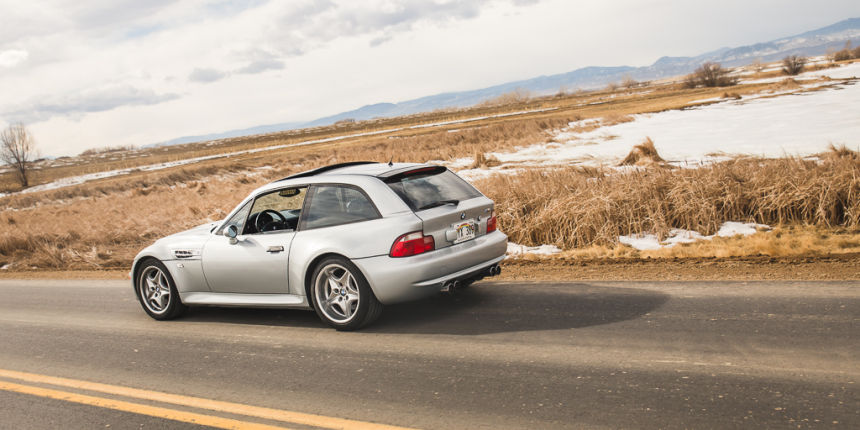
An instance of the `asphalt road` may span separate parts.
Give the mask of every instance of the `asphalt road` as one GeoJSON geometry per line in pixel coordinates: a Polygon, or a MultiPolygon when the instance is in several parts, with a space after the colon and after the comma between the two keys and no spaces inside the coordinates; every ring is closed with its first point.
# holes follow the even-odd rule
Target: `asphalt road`
{"type": "Polygon", "coordinates": [[[156,408],[290,428],[360,426],[358,421],[421,428],[727,428],[799,427],[860,428],[860,283],[763,282],[757,283],[480,283],[454,297],[442,296],[425,301],[387,308],[378,323],[360,332],[340,333],[322,326],[314,313],[299,311],[197,308],[178,321],[157,322],[144,315],[126,281],[0,281],[0,428],[95,428],[196,428],[152,411],[156,408]],[[264,414],[250,417],[237,406],[204,408],[199,398],[321,416],[309,424],[264,414]],[[121,391],[125,386],[143,390],[139,396],[121,391]],[[167,394],[193,399],[183,406],[167,394]],[[358,420],[339,424],[326,417],[358,420]]]}

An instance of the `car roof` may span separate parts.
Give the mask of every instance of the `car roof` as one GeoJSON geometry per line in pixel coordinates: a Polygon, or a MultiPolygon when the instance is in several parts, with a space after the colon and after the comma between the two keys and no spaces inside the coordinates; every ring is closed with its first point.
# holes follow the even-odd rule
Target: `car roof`
{"type": "Polygon", "coordinates": [[[352,175],[375,176],[387,176],[392,173],[416,167],[424,166],[424,164],[412,163],[384,163],[364,161],[342,163],[326,166],[292,175],[274,182],[278,182],[300,178],[315,177],[327,175],[352,175]]]}
{"type": "MultiPolygon", "coordinates": [[[[384,186],[381,181],[399,174],[423,168],[435,168],[445,170],[445,167],[430,164],[412,163],[351,162],[332,165],[304,172],[271,182],[256,189],[249,194],[236,209],[245,204],[256,196],[269,191],[292,186],[303,186],[322,183],[342,183],[363,186],[373,186],[374,182],[380,185],[384,186]]],[[[403,202],[398,199],[404,208],[408,208],[403,202]]]]}

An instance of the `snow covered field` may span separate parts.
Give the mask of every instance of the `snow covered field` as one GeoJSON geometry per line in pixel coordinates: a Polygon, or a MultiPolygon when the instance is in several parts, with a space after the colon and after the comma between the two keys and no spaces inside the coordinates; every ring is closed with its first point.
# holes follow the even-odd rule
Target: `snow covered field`
{"type": "MultiPolygon", "coordinates": [[[[473,180],[495,172],[514,173],[520,167],[563,165],[615,165],[629,153],[632,147],[651,137],[662,158],[677,165],[689,167],[724,159],[732,155],[746,155],[766,157],[807,156],[826,151],[829,144],[845,145],[853,149],[860,149],[860,84],[855,76],[860,77],[860,62],[847,66],[802,74],[801,79],[830,76],[835,81],[815,83],[819,90],[797,93],[761,94],[736,100],[704,100],[713,104],[651,114],[633,115],[634,121],[598,128],[592,131],[579,133],[571,130],[584,124],[577,122],[555,133],[551,142],[524,147],[516,151],[486,154],[498,159],[503,165],[487,169],[460,170],[460,174],[473,180]]],[[[465,158],[446,163],[454,169],[469,166],[473,160],[465,158]]]]}

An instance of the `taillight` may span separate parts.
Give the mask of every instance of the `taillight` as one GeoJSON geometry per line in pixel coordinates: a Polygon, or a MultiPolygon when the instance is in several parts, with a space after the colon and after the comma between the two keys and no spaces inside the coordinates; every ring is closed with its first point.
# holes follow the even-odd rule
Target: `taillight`
{"type": "Polygon", "coordinates": [[[421,254],[435,249],[435,242],[433,236],[424,236],[422,232],[413,232],[402,235],[395,240],[391,248],[390,253],[390,257],[406,257],[421,254]]]}
{"type": "Polygon", "coordinates": [[[495,213],[493,212],[489,219],[488,217],[487,224],[486,233],[488,234],[497,230],[497,219],[495,213]]]}

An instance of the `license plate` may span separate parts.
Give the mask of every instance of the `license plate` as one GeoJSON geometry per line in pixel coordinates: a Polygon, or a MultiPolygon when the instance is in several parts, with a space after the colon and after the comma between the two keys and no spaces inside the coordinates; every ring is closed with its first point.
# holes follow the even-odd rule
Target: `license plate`
{"type": "Polygon", "coordinates": [[[461,223],[455,227],[457,233],[457,237],[454,242],[455,244],[470,240],[475,238],[476,224],[472,221],[467,221],[462,223],[461,223]]]}

